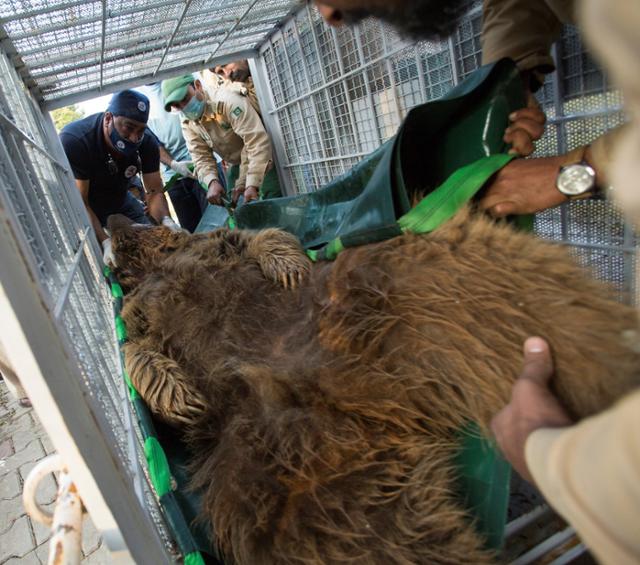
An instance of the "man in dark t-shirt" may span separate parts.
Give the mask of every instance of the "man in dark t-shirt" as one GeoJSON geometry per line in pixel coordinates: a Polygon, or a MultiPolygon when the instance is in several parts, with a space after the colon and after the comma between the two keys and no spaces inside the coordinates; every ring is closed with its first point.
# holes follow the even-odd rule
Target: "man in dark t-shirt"
{"type": "Polygon", "coordinates": [[[105,263],[114,263],[110,240],[103,227],[110,214],[121,213],[138,223],[150,223],[144,212],[142,204],[131,195],[128,190],[132,178],[140,171],[146,193],[149,212],[154,219],[172,229],[180,229],[171,218],[163,190],[163,185],[159,169],[159,148],[154,136],[145,134],[149,111],[149,100],[142,93],[126,90],[113,95],[106,112],[92,115],[69,124],[61,131],[60,138],[97,237],[103,246],[105,263]]]}

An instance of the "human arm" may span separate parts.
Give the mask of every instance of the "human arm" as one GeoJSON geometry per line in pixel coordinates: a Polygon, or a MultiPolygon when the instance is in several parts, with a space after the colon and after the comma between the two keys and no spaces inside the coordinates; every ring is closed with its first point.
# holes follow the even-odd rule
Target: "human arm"
{"type": "Polygon", "coordinates": [[[222,205],[222,197],[224,194],[224,188],[219,179],[216,160],[213,154],[214,148],[208,144],[194,128],[190,127],[188,123],[182,123],[182,130],[186,144],[195,164],[198,181],[208,188],[207,199],[211,204],[222,205]]]}
{"type": "Polygon", "coordinates": [[[555,68],[553,59],[550,52],[552,44],[560,37],[563,22],[573,22],[572,3],[568,2],[565,6],[560,6],[556,2],[552,7],[546,2],[529,2],[525,0],[484,0],[483,9],[483,22],[481,39],[483,64],[489,64],[506,57],[513,59],[521,72],[526,105],[512,114],[510,118],[511,123],[505,132],[504,140],[512,145],[511,152],[524,156],[531,154],[535,148],[533,142],[541,137],[544,130],[545,117],[532,93],[544,82],[544,74],[552,72],[555,68]]]}
{"type": "Polygon", "coordinates": [[[89,192],[90,180],[85,180],[75,179],[76,185],[79,191],[93,227],[96,234],[97,240],[101,243],[109,237],[104,230],[97,216],[93,211],[89,203],[89,192]]]}
{"type": "Polygon", "coordinates": [[[640,391],[635,391],[608,410],[572,426],[546,384],[554,369],[547,343],[539,338],[530,338],[525,345],[525,367],[515,386],[510,404],[493,419],[492,428],[502,451],[520,474],[537,485],[547,500],[575,529],[601,562],[614,564],[637,563],[640,556],[640,538],[637,525],[640,506],[640,426],[640,391]]]}
{"type": "Polygon", "coordinates": [[[246,179],[248,171],[249,161],[249,157],[246,145],[244,145],[241,154],[241,161],[239,167],[239,173],[238,178],[233,189],[233,201],[236,203],[240,196],[244,194],[245,202],[249,202],[253,200],[257,200],[259,197],[259,188],[256,186],[246,186],[246,179]]]}
{"type": "Polygon", "coordinates": [[[142,179],[145,190],[149,214],[159,223],[163,223],[163,219],[170,216],[168,205],[163,190],[163,182],[159,171],[142,174],[142,179]]]}
{"type": "Polygon", "coordinates": [[[259,115],[245,97],[231,94],[224,106],[225,117],[229,122],[235,133],[243,140],[244,146],[241,156],[241,168],[236,187],[245,186],[245,193],[252,192],[257,196],[257,192],[272,161],[272,152],[271,143],[259,115]]]}
{"type": "Polygon", "coordinates": [[[559,156],[514,160],[501,169],[490,181],[484,194],[479,203],[480,207],[494,217],[535,213],[558,205],[569,200],[556,188],[556,181],[559,170],[563,166],[584,161],[592,167],[596,174],[596,185],[600,187],[608,185],[608,172],[611,167],[611,153],[616,141],[626,128],[622,126],[612,130],[601,136],[588,146],[581,146],[570,152],[559,156]]]}
{"type": "Polygon", "coordinates": [[[89,190],[90,180],[85,180],[75,179],[76,185],[81,195],[84,204],[97,237],[103,249],[103,262],[106,264],[115,265],[115,257],[112,251],[110,238],[103,228],[97,216],[92,209],[89,203],[89,190]]]}

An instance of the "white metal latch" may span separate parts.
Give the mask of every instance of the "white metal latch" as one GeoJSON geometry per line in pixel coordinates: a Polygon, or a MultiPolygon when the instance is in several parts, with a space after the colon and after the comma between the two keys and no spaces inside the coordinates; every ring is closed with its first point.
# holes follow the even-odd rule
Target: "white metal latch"
{"type": "Polygon", "coordinates": [[[82,555],[81,550],[83,510],[82,502],[72,481],[58,454],[53,454],[40,461],[29,474],[25,482],[23,492],[23,502],[26,510],[31,518],[51,528],[52,535],[49,544],[48,565],[75,565],[80,563],[82,555]],[[41,507],[36,500],[36,495],[40,482],[52,472],[58,472],[58,489],[54,512],[51,514],[41,507]]]}

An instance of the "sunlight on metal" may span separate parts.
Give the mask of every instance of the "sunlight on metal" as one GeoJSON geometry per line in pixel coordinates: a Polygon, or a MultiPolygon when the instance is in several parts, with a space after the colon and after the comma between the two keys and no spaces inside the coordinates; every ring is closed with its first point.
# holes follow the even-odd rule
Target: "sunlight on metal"
{"type": "Polygon", "coordinates": [[[124,85],[136,85],[231,60],[249,52],[254,53],[276,27],[302,3],[298,0],[168,0],[164,1],[138,0],[132,3],[121,0],[100,0],[57,2],[53,3],[42,0],[0,0],[0,37],[15,67],[34,96],[47,108],[60,107],[79,100],[113,92],[124,85]]]}

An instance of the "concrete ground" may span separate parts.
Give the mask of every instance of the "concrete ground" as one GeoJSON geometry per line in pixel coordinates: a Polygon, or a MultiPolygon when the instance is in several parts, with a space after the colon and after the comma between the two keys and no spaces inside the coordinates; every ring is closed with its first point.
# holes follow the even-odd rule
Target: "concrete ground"
{"type": "MultiPolygon", "coordinates": [[[[46,564],[48,559],[48,541],[50,534],[47,528],[29,518],[24,509],[22,502],[22,488],[26,477],[36,463],[54,451],[46,433],[38,421],[34,411],[30,408],[22,408],[9,393],[4,381],[0,381],[0,565],[10,564],[33,565],[46,564]]],[[[111,564],[110,554],[104,546],[88,515],[84,517],[82,552],[83,556],[82,563],[94,565],[111,564]]],[[[41,482],[38,497],[40,504],[53,510],[57,486],[52,474],[41,482]]]]}

